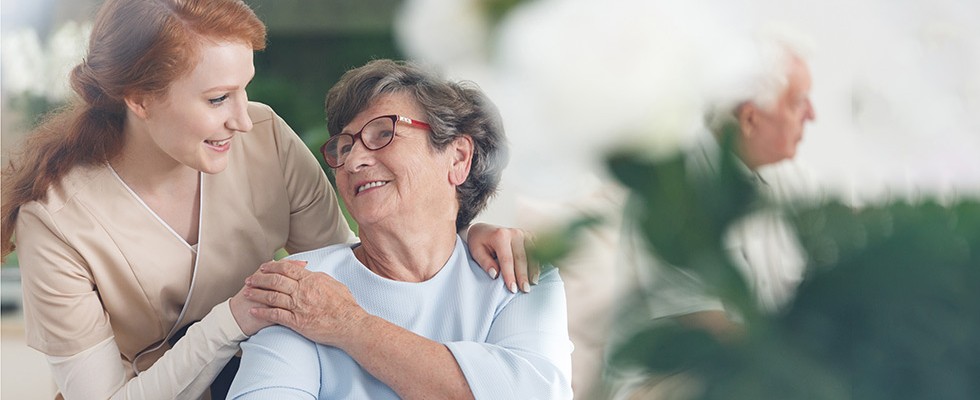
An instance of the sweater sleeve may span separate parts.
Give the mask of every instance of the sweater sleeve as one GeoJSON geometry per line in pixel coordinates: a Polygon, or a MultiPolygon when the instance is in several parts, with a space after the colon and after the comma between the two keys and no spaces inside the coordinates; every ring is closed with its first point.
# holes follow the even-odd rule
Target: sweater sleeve
{"type": "Polygon", "coordinates": [[[321,376],[317,345],[284,326],[275,325],[263,329],[242,344],[243,357],[239,371],[234,380],[228,394],[228,399],[242,400],[251,399],[289,399],[314,400],[318,398],[321,376]]]}
{"type": "Polygon", "coordinates": [[[122,399],[196,399],[206,392],[214,379],[239,348],[239,342],[246,338],[234,319],[227,301],[215,306],[207,316],[189,328],[185,336],[151,367],[136,377],[126,380],[129,373],[119,361],[119,350],[114,339],[110,338],[84,351],[69,357],[47,356],[55,380],[65,398],[122,399]]]}
{"type": "Polygon", "coordinates": [[[525,399],[572,399],[571,378],[571,359],[572,345],[568,337],[566,304],[563,284],[555,269],[541,275],[538,286],[530,293],[517,295],[494,318],[486,342],[475,342],[471,341],[446,343],[460,367],[476,399],[520,398],[525,399]]]}

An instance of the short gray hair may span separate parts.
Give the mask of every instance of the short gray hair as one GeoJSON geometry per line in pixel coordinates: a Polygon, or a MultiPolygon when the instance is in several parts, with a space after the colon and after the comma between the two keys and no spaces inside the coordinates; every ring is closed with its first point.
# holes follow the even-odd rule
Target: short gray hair
{"type": "Polygon", "coordinates": [[[757,33],[752,37],[749,58],[751,67],[740,77],[741,81],[733,84],[734,90],[725,97],[710,101],[706,115],[706,124],[709,129],[715,132],[727,123],[731,123],[742,106],[747,103],[751,103],[765,110],[772,110],[787,85],[791,65],[795,59],[806,63],[809,56],[810,42],[801,35],[789,29],[781,27],[771,27],[757,33]]]}
{"type": "Polygon", "coordinates": [[[472,138],[474,146],[469,177],[456,189],[459,208],[456,220],[457,231],[467,227],[478,213],[485,208],[490,198],[496,193],[503,169],[508,159],[507,145],[501,117],[496,107],[474,82],[454,82],[443,78],[415,63],[382,59],[372,61],[362,66],[346,72],[327,94],[325,104],[328,130],[332,136],[338,133],[379,96],[395,93],[406,93],[412,96],[425,113],[425,121],[431,126],[430,145],[437,150],[442,150],[456,138],[464,135],[472,138]]]}

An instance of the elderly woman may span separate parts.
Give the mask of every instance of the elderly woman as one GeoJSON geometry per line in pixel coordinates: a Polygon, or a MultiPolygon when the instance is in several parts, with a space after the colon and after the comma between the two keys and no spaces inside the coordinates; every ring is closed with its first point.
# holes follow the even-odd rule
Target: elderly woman
{"type": "Polygon", "coordinates": [[[326,162],[334,169],[339,192],[360,228],[361,243],[336,245],[294,256],[309,261],[307,270],[289,278],[329,280],[331,291],[315,293],[299,291],[270,301],[288,305],[298,298],[317,297],[333,306],[318,321],[325,336],[309,339],[281,326],[265,328],[242,345],[243,361],[228,398],[449,398],[550,399],[571,398],[570,355],[563,284],[554,268],[542,273],[533,293],[504,289],[483,272],[455,232],[481,211],[496,188],[504,162],[505,139],[497,110],[479,89],[440,79],[414,65],[379,59],[345,74],[328,94],[326,105],[331,137],[322,149],[326,162]]]}

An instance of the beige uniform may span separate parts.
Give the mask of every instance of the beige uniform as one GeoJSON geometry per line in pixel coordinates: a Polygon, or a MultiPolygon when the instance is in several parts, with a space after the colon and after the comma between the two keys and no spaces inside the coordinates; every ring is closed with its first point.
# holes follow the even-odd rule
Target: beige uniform
{"type": "MultiPolygon", "coordinates": [[[[47,192],[47,199],[22,205],[15,232],[23,278],[27,344],[50,356],[72,356],[114,336],[127,371],[136,355],[164,340],[175,324],[182,326],[203,318],[214,306],[234,295],[262,262],[270,260],[276,250],[303,251],[352,240],[353,236],[341,214],[335,194],[318,163],[303,142],[269,107],[252,102],[248,111],[255,128],[233,140],[227,169],[218,174],[202,176],[200,234],[197,249],[190,246],[149,210],[105,164],[75,168],[47,192]],[[195,263],[197,267],[194,289],[183,320],[176,321],[189,290],[195,263]]],[[[145,371],[169,348],[165,343],[161,349],[140,357],[138,368],[145,371]]]]}

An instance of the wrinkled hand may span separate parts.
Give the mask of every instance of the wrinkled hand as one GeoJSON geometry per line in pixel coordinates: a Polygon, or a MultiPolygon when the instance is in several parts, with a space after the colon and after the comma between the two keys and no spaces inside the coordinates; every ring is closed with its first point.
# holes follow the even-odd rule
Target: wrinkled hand
{"type": "Polygon", "coordinates": [[[251,308],[251,314],[262,320],[289,327],[312,341],[323,344],[337,346],[340,341],[351,336],[350,332],[368,314],[360,307],[347,287],[327,274],[305,270],[305,262],[290,260],[287,262],[272,262],[263,264],[257,273],[247,278],[244,294],[247,299],[263,304],[265,307],[251,308]]]}
{"type": "Polygon", "coordinates": [[[530,292],[530,284],[537,284],[540,273],[540,266],[528,260],[526,249],[532,241],[531,235],[526,231],[515,228],[508,228],[482,223],[475,223],[468,229],[468,246],[472,256],[491,277],[495,279],[498,275],[502,277],[505,285],[511,292],[516,292],[519,288],[525,292],[530,292]]]}
{"type": "MultiPolygon", "coordinates": [[[[269,307],[262,302],[247,298],[245,294],[249,287],[247,284],[230,299],[229,304],[233,315],[239,326],[245,334],[251,336],[261,329],[268,326],[273,325],[273,322],[263,319],[258,318],[250,312],[251,309],[269,307]]],[[[275,263],[292,263],[301,268],[305,266],[305,262],[288,260],[282,261],[270,261],[262,265],[264,266],[275,263]]],[[[245,280],[246,282],[263,273],[258,271],[245,280]]]]}

